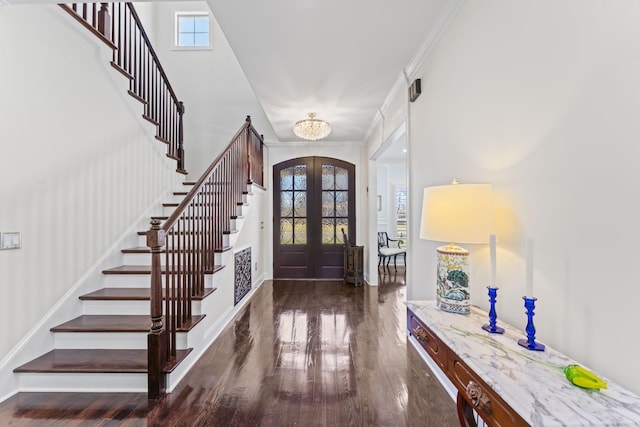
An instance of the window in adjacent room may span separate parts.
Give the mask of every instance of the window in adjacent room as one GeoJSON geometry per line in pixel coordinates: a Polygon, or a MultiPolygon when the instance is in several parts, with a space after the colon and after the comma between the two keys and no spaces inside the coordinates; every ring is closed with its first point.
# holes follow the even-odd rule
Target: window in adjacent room
{"type": "Polygon", "coordinates": [[[396,191],[396,238],[403,240],[403,246],[406,247],[407,241],[407,197],[406,188],[397,188],[396,191]]]}
{"type": "Polygon", "coordinates": [[[210,19],[208,13],[176,13],[176,46],[179,48],[210,48],[210,19]]]}

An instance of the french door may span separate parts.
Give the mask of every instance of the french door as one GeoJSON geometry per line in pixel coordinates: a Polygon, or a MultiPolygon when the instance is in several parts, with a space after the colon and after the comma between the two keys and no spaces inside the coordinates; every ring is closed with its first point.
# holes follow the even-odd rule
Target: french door
{"type": "Polygon", "coordinates": [[[273,170],[274,174],[274,228],[273,244],[274,254],[274,278],[343,278],[343,229],[351,242],[355,242],[355,165],[337,159],[322,157],[306,157],[289,160],[275,165],[273,170]]]}

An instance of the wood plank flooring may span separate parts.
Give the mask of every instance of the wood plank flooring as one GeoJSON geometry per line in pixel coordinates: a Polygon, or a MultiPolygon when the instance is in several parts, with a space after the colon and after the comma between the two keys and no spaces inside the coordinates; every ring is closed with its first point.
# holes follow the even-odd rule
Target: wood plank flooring
{"type": "Polygon", "coordinates": [[[457,426],[455,405],[413,347],[407,342],[405,328],[405,278],[400,270],[397,274],[380,275],[380,287],[354,287],[338,281],[274,281],[264,283],[251,300],[206,352],[172,393],[157,403],[149,403],[145,394],[53,393],[21,393],[0,405],[0,426],[324,426],[457,426]]]}

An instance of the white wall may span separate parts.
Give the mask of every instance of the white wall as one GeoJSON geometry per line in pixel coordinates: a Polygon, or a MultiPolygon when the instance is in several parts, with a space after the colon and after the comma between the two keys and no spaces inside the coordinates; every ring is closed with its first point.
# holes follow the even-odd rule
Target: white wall
{"type": "Polygon", "coordinates": [[[266,254],[270,249],[271,236],[267,232],[267,219],[269,200],[267,191],[253,185],[252,190],[253,195],[250,198],[251,214],[246,216],[242,224],[242,229],[233,249],[234,253],[247,247],[251,247],[252,265],[252,283],[256,285],[258,279],[268,274],[266,254]]]}
{"type": "MultiPolygon", "coordinates": [[[[466,1],[415,77],[422,78],[422,96],[410,106],[410,199],[421,201],[424,186],[448,183],[453,177],[467,183],[488,182],[493,183],[498,224],[498,315],[504,321],[523,329],[526,323],[521,297],[524,293],[524,240],[530,235],[534,246],[534,292],[538,300],[535,321],[538,339],[639,394],[640,372],[636,365],[640,351],[636,316],[640,290],[633,272],[637,256],[634,245],[640,238],[640,200],[636,186],[640,180],[640,25],[640,3],[630,0],[603,3],[597,0],[526,1],[466,1]]],[[[411,299],[426,299],[435,297],[435,243],[418,240],[420,203],[411,204],[413,256],[409,259],[411,299]]],[[[479,245],[471,248],[472,302],[487,309],[488,247],[479,245]]]]}
{"type": "Polygon", "coordinates": [[[0,111],[3,153],[0,157],[0,231],[18,231],[22,233],[22,249],[0,251],[0,324],[5,325],[0,338],[0,360],[4,358],[49,310],[166,189],[175,175],[175,163],[168,162],[152,135],[146,132],[128,105],[124,82],[120,88],[112,76],[103,44],[66,24],[58,6],[31,6],[0,7],[0,55],[3,64],[0,68],[0,111]],[[35,27],[39,31],[24,31],[35,27]]]}
{"type": "Polygon", "coordinates": [[[154,2],[150,12],[148,3],[136,4],[142,11],[141,18],[145,25],[152,28],[150,37],[161,62],[178,97],[185,105],[184,123],[186,168],[190,178],[197,179],[216,157],[230,142],[232,137],[243,124],[246,116],[251,115],[253,124],[257,131],[265,135],[265,142],[278,141],[272,127],[245,76],[233,52],[213,15],[211,15],[211,48],[200,50],[178,50],[174,48],[174,25],[176,12],[211,11],[205,1],[182,2],[154,2]]]}

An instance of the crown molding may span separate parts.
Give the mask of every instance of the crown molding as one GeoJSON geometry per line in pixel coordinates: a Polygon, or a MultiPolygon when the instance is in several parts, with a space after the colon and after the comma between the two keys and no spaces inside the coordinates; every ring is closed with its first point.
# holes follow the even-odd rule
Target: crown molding
{"type": "Polygon", "coordinates": [[[381,106],[374,116],[370,125],[364,135],[363,141],[368,141],[375,129],[381,123],[384,127],[384,115],[392,100],[399,95],[399,91],[406,91],[418,70],[437,42],[442,33],[443,33],[465,0],[451,0],[424,41],[411,60],[402,70],[399,74],[381,106]]]}
{"type": "Polygon", "coordinates": [[[364,135],[363,140],[364,142],[368,144],[368,142],[377,126],[382,122],[384,118],[383,114],[380,109],[375,111],[375,113],[373,118],[367,130],[364,135]]]}
{"type": "Polygon", "coordinates": [[[422,44],[412,59],[403,71],[407,78],[408,82],[412,81],[415,77],[417,71],[429,54],[441,36],[449,25],[451,21],[465,0],[451,0],[443,12],[440,16],[422,44]]]}
{"type": "Polygon", "coordinates": [[[321,147],[342,148],[346,146],[361,146],[365,145],[365,141],[342,141],[330,140],[308,141],[298,141],[285,141],[264,143],[270,148],[281,147],[321,147]]]}

